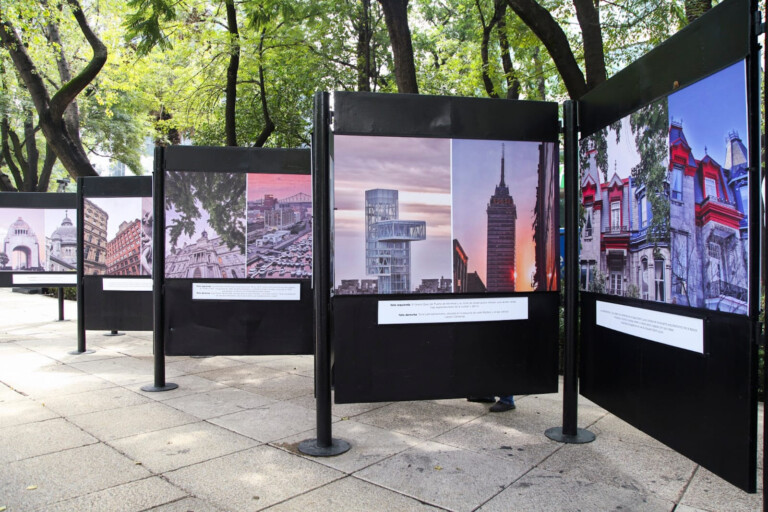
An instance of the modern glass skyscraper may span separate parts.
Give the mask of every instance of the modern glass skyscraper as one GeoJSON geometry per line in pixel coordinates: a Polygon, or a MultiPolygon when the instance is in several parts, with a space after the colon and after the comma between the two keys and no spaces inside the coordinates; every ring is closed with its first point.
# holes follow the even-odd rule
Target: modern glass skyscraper
{"type": "Polygon", "coordinates": [[[383,189],[374,189],[365,191],[366,201],[365,209],[366,219],[366,274],[378,276],[378,294],[409,293],[411,290],[411,241],[426,240],[426,221],[417,221],[399,220],[399,199],[397,190],[383,189]]]}
{"type": "Polygon", "coordinates": [[[504,146],[502,144],[501,169],[500,183],[496,186],[494,195],[490,199],[487,208],[487,274],[486,283],[488,292],[499,292],[514,291],[516,275],[515,262],[516,206],[505,182],[505,169],[504,146]]]}

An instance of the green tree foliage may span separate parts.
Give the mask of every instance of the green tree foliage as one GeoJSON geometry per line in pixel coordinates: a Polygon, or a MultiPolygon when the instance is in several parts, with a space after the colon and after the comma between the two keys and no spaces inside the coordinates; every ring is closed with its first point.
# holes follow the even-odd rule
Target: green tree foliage
{"type": "Polygon", "coordinates": [[[640,162],[632,168],[631,172],[638,185],[646,187],[646,194],[651,206],[652,217],[648,230],[648,240],[657,245],[660,241],[669,241],[669,217],[670,213],[668,183],[668,159],[669,149],[668,126],[668,111],[666,99],[662,99],[638,110],[630,116],[630,122],[636,146],[640,156],[640,162]]]}
{"type": "Polygon", "coordinates": [[[209,214],[209,223],[230,249],[237,247],[244,253],[245,249],[245,217],[246,175],[241,173],[214,173],[180,172],[175,171],[166,173],[165,186],[165,208],[176,212],[180,218],[165,226],[169,234],[172,247],[176,248],[179,237],[183,234],[190,236],[196,235],[195,221],[201,218],[201,209],[209,214]]]}

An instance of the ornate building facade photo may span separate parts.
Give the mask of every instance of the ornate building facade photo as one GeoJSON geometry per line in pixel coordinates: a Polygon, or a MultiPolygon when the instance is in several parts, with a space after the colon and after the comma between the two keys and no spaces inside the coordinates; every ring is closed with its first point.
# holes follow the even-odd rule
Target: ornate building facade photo
{"type": "Polygon", "coordinates": [[[240,247],[228,248],[220,237],[209,239],[207,231],[203,230],[200,237],[194,242],[172,250],[165,256],[165,274],[167,278],[233,278],[242,279],[246,277],[244,257],[240,247]]]}
{"type": "Polygon", "coordinates": [[[46,237],[46,270],[51,272],[66,271],[77,271],[77,230],[66,211],[64,217],[60,222],[60,224],[53,232],[50,237],[46,237]]]}
{"type": "Polygon", "coordinates": [[[84,264],[84,275],[105,275],[107,268],[107,230],[108,214],[101,208],[88,199],[84,199],[84,211],[83,215],[84,221],[83,232],[84,244],[83,250],[84,264]]]}
{"type": "Polygon", "coordinates": [[[142,228],[140,219],[136,219],[132,221],[124,221],[120,223],[117,233],[114,238],[107,243],[106,263],[107,267],[106,273],[109,275],[120,276],[136,276],[141,274],[140,258],[141,254],[141,242],[142,228]]]}

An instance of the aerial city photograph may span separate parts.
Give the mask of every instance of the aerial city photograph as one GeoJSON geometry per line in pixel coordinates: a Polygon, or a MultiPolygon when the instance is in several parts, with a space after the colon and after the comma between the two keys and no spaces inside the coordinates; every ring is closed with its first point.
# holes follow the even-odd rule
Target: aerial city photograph
{"type": "Polygon", "coordinates": [[[247,181],[247,276],[252,279],[282,279],[289,278],[310,279],[312,272],[312,215],[311,176],[307,174],[289,174],[249,173],[247,181]]]}

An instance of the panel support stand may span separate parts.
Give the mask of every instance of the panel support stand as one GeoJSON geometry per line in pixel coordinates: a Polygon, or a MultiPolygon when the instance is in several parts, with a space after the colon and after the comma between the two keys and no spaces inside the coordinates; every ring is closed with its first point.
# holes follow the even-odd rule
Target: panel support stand
{"type": "Polygon", "coordinates": [[[105,333],[102,335],[107,336],[121,336],[125,334],[126,333],[121,333],[116,330],[112,330],[108,333],[105,333]]]}
{"type": "Polygon", "coordinates": [[[578,195],[579,185],[578,181],[579,171],[577,155],[578,141],[576,110],[577,104],[573,101],[566,101],[563,106],[565,130],[564,135],[565,201],[565,336],[563,406],[563,420],[562,427],[553,427],[546,430],[545,434],[548,438],[562,443],[579,444],[588,443],[595,440],[594,433],[577,427],[578,405],[577,336],[578,294],[578,195]]]}
{"type": "MultiPolygon", "coordinates": [[[[77,304],[77,350],[68,352],[71,355],[80,355],[93,353],[95,351],[86,349],[85,321],[84,288],[83,278],[84,272],[84,207],[82,186],[83,186],[82,180],[79,176],[77,179],[77,210],[76,214],[77,218],[77,282],[76,286],[77,304]]],[[[59,289],[60,296],[63,296],[61,287],[59,289]]]]}
{"type": "Polygon", "coordinates": [[[162,147],[156,147],[154,155],[153,197],[153,260],[152,265],[154,317],[153,330],[154,380],[153,384],[144,385],[140,389],[146,392],[157,392],[168,391],[178,388],[178,384],[166,382],[165,377],[164,316],[164,271],[165,263],[164,258],[165,228],[164,207],[165,209],[163,170],[164,152],[162,147]]]}
{"type": "Polygon", "coordinates": [[[330,206],[327,202],[330,196],[329,183],[329,93],[317,92],[314,98],[314,124],[312,162],[313,192],[313,235],[314,283],[315,319],[314,323],[315,335],[315,382],[317,438],[304,440],[297,446],[300,452],[308,456],[323,457],[340,455],[350,449],[350,444],[343,440],[332,438],[331,362],[330,339],[329,333],[330,299],[330,206]]]}
{"type": "Polygon", "coordinates": [[[64,288],[59,286],[57,295],[58,297],[58,321],[64,321],[64,288]]]}

